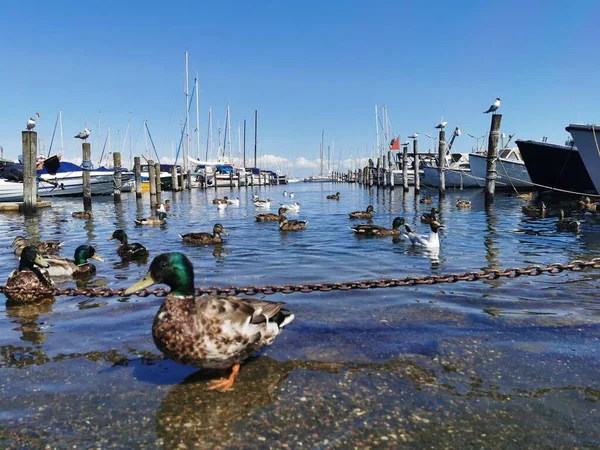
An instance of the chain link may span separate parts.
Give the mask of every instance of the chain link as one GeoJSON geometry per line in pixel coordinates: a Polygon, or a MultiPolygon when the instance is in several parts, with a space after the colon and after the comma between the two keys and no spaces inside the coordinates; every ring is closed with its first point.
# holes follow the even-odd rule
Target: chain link
{"type": "MultiPolygon", "coordinates": [[[[523,268],[508,268],[504,270],[471,271],[459,274],[416,276],[401,278],[393,278],[344,282],[289,284],[278,286],[272,285],[239,287],[235,286],[223,287],[195,287],[195,295],[205,295],[236,296],[242,294],[250,296],[254,296],[259,294],[270,295],[277,293],[289,294],[296,293],[328,292],[334,290],[345,291],[355,289],[370,289],[439,284],[440,283],[455,283],[461,281],[495,280],[502,277],[517,278],[524,275],[531,276],[539,276],[543,274],[559,274],[566,270],[576,272],[591,268],[600,269],[600,258],[595,258],[589,261],[573,260],[568,264],[554,263],[544,266],[534,265],[523,268]]],[[[71,288],[48,288],[35,291],[40,295],[102,297],[124,296],[125,288],[114,289],[110,288],[89,289],[71,288]]],[[[168,295],[169,290],[163,287],[159,287],[152,289],[143,289],[133,294],[139,297],[147,297],[151,295],[162,297],[168,295]]],[[[31,292],[31,289],[9,288],[0,284],[0,293],[10,293],[31,292]]]]}

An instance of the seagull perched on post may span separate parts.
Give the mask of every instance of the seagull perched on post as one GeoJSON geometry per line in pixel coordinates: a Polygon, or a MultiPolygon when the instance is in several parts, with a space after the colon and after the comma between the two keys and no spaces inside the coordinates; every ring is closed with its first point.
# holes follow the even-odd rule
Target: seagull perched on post
{"type": "Polygon", "coordinates": [[[78,138],[84,140],[85,140],[90,136],[91,132],[92,131],[88,128],[85,128],[84,130],[80,132],[76,135],[73,137],[78,138]]]}
{"type": "Polygon", "coordinates": [[[486,114],[491,112],[495,112],[500,106],[501,99],[497,97],[495,100],[495,102],[490,106],[488,110],[483,112],[483,114],[486,114]]]}
{"type": "Polygon", "coordinates": [[[415,133],[407,137],[410,139],[417,139],[419,135],[419,134],[420,133],[416,132],[415,133]]]}
{"type": "Polygon", "coordinates": [[[34,118],[30,118],[27,123],[26,126],[27,130],[31,130],[36,127],[36,123],[34,119],[34,118]]]}
{"type": "Polygon", "coordinates": [[[437,129],[442,129],[446,127],[444,126],[446,126],[448,122],[446,121],[442,121],[441,123],[434,127],[437,129]]]}

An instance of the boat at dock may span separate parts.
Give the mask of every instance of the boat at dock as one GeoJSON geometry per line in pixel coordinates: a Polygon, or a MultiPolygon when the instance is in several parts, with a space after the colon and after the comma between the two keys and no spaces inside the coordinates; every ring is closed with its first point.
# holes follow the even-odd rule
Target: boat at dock
{"type": "Polygon", "coordinates": [[[570,124],[566,129],[572,136],[577,147],[578,151],[587,173],[596,193],[600,193],[600,125],[589,124],[591,125],[570,124]]]}
{"type": "Polygon", "coordinates": [[[523,159],[532,184],[539,188],[553,189],[592,194],[597,192],[582,159],[580,152],[573,141],[569,140],[565,145],[560,145],[530,140],[517,140],[516,142],[523,159]]]}
{"type": "MultiPolygon", "coordinates": [[[[519,151],[518,147],[510,148],[507,147],[502,150],[499,155],[496,166],[497,176],[495,183],[497,188],[511,188],[515,187],[522,188],[532,188],[532,183],[524,161],[519,151]]],[[[480,187],[484,188],[486,184],[487,162],[487,153],[469,153],[469,160],[471,173],[480,187]]]]}
{"type": "MultiPolygon", "coordinates": [[[[446,188],[479,188],[479,184],[473,175],[470,167],[468,154],[458,153],[452,153],[446,156],[447,163],[444,170],[445,176],[445,184],[446,188]]],[[[436,164],[423,165],[423,173],[422,184],[428,186],[435,187],[439,187],[439,169],[436,164]]]]}

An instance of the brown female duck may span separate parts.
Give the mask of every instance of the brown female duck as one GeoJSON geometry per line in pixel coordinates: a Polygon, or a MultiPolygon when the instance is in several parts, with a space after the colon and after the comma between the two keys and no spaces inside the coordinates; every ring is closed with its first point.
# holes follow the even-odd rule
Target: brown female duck
{"type": "Polygon", "coordinates": [[[49,240],[31,243],[30,243],[22,236],[16,236],[9,248],[16,247],[14,251],[14,255],[20,256],[24,248],[29,245],[36,247],[41,255],[45,255],[59,252],[61,248],[62,242],[54,240],[49,240]]]}
{"type": "Polygon", "coordinates": [[[271,345],[286,325],[293,321],[294,316],[283,304],[249,298],[194,295],[194,272],[192,264],[187,257],[180,253],[166,253],[158,256],[152,261],[149,271],[143,279],[126,290],[124,295],[130,295],[139,290],[161,283],[167,284],[171,289],[170,293],[166,296],[153,322],[152,333],[155,345],[165,356],[183,364],[207,368],[224,369],[232,367],[231,376],[211,382],[208,389],[224,392],[231,388],[240,369],[240,364],[263,347],[271,345]]]}
{"type": "Polygon", "coordinates": [[[374,211],[373,205],[369,205],[366,210],[367,211],[357,211],[349,213],[349,217],[353,219],[355,218],[372,219],[374,211]]]}
{"type": "Polygon", "coordinates": [[[135,219],[134,221],[136,225],[151,225],[149,226],[163,225],[167,223],[166,220],[167,214],[163,212],[158,212],[156,216],[157,217],[151,217],[140,219],[135,219]]]}
{"type": "Polygon", "coordinates": [[[259,214],[254,217],[256,217],[256,221],[261,222],[277,222],[283,218],[285,213],[287,209],[281,206],[278,210],[278,214],[271,213],[259,214]]]}
{"type": "Polygon", "coordinates": [[[437,220],[436,213],[437,215],[438,211],[434,206],[431,210],[431,213],[424,213],[421,217],[421,222],[425,224],[430,224],[437,220]]]}
{"type": "Polygon", "coordinates": [[[228,233],[221,224],[218,223],[213,226],[213,233],[211,234],[207,232],[195,233],[191,233],[180,235],[184,242],[188,243],[199,244],[216,244],[224,242],[220,234],[228,235],[228,233]]]}
{"type": "Polygon", "coordinates": [[[49,264],[41,257],[38,249],[33,246],[25,246],[21,253],[19,268],[10,274],[6,283],[7,292],[6,290],[7,305],[19,305],[43,302],[54,301],[53,294],[40,294],[38,290],[53,288],[54,284],[47,274],[37,267],[48,268],[49,264]],[[11,293],[11,289],[19,289],[11,293]]]}
{"type": "Polygon", "coordinates": [[[304,230],[308,222],[307,220],[289,220],[283,216],[279,221],[279,229],[282,231],[289,231],[304,230]]]}
{"type": "Polygon", "coordinates": [[[328,195],[325,197],[328,199],[335,200],[339,200],[340,198],[340,192],[336,192],[336,194],[328,195]]]}
{"type": "Polygon", "coordinates": [[[405,224],[405,220],[400,217],[396,217],[392,223],[392,228],[388,229],[382,226],[377,225],[363,224],[351,227],[349,228],[353,231],[358,235],[372,237],[397,236],[401,236],[401,232],[400,227],[405,224]]]}
{"type": "Polygon", "coordinates": [[[110,240],[116,239],[121,243],[117,249],[117,253],[121,258],[125,259],[146,258],[148,255],[148,250],[142,244],[136,243],[128,243],[128,236],[124,230],[119,229],[114,231],[112,235],[107,239],[110,240]]]}
{"type": "Polygon", "coordinates": [[[91,210],[87,211],[80,211],[74,212],[72,213],[72,217],[82,219],[91,219],[93,218],[93,214],[91,210]]]}

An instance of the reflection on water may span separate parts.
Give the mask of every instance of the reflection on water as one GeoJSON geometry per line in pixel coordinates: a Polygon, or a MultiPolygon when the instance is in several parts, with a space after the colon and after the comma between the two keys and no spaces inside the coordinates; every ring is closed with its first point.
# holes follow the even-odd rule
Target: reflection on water
{"type": "MultiPolygon", "coordinates": [[[[369,446],[395,448],[401,446],[502,447],[518,441],[527,446],[583,447],[594,440],[596,424],[589,407],[599,400],[597,377],[600,359],[595,350],[600,332],[597,295],[600,273],[589,272],[376,290],[265,296],[268,300],[285,301],[297,318],[265,353],[244,365],[233,391],[223,394],[206,391],[207,379],[216,375],[161,359],[151,339],[151,325],[162,298],[59,297],[53,305],[11,308],[0,305],[0,448],[19,442],[22,447],[59,446],[176,447],[180,444],[230,448],[302,446],[312,448],[369,446]],[[52,412],[42,410],[45,404],[53,404],[52,412]]],[[[293,218],[309,221],[306,231],[281,233],[276,223],[256,223],[252,192],[277,203],[291,201],[281,195],[286,186],[165,193],[172,205],[166,227],[135,226],[134,218],[152,216],[148,195],[137,201],[134,194],[123,194],[123,204],[114,204],[112,198],[94,198],[94,219],[71,220],[70,212],[81,209],[81,200],[55,199],[52,208],[28,215],[6,214],[0,224],[0,248],[8,246],[19,233],[30,239],[65,239],[62,254],[71,258],[77,245],[92,244],[105,262],[95,262],[98,274],[87,280],[66,280],[60,286],[124,288],[144,276],[153,257],[167,251],[182,251],[194,262],[196,286],[221,286],[343,281],[456,273],[586,259],[600,255],[600,222],[582,217],[581,233],[557,233],[553,207],[544,218],[523,217],[520,199],[500,196],[487,209],[480,191],[448,191],[444,199],[425,189],[418,198],[401,190],[365,189],[355,185],[294,185],[295,199],[303,205],[293,218]],[[420,216],[435,206],[445,227],[437,252],[412,246],[403,239],[357,239],[347,226],[368,221],[350,221],[347,212],[366,208],[371,203],[377,211],[371,223],[387,226],[399,215],[420,234],[428,234],[429,226],[420,223],[420,216]],[[124,261],[116,254],[117,244],[107,239],[117,227],[150,250],[146,261],[124,261]],[[222,244],[207,246],[184,245],[179,233],[210,230],[219,221],[230,232],[222,244]],[[219,211],[211,201],[214,197],[240,197],[240,206],[219,211]],[[458,198],[472,201],[471,210],[456,210],[458,198]],[[340,190],[341,201],[326,201],[325,195],[340,190]],[[434,204],[421,204],[418,200],[432,193],[434,204]]],[[[0,255],[0,273],[8,274],[19,262],[9,250],[0,255]]]]}

